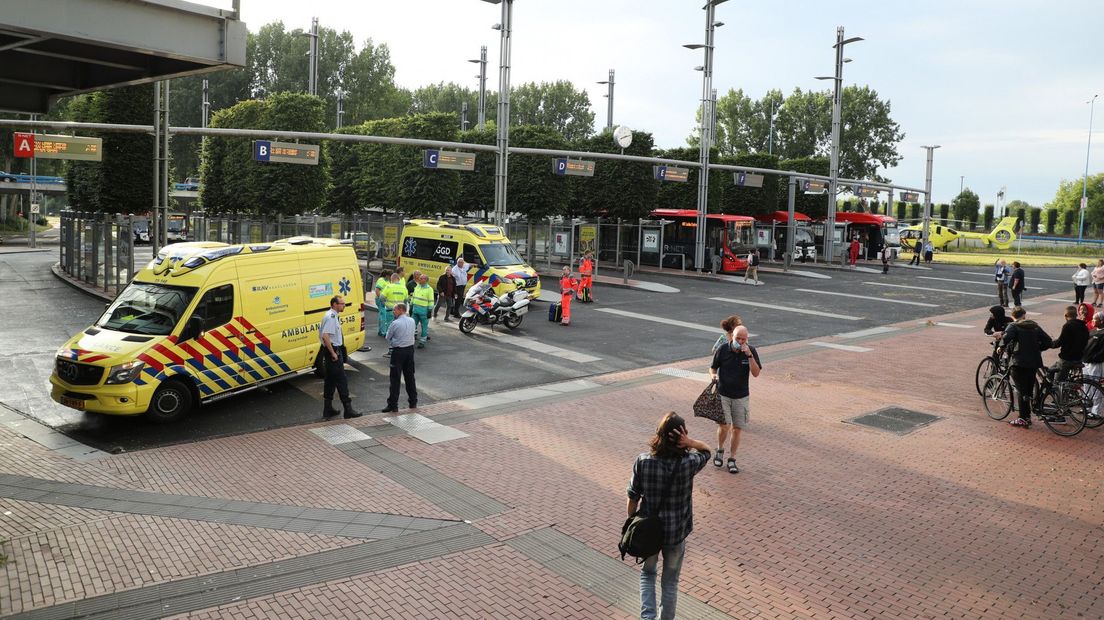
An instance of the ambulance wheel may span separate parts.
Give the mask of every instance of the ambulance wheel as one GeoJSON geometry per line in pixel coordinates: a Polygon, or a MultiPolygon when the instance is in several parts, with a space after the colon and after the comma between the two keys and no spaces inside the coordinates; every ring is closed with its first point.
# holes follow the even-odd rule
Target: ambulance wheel
{"type": "Polygon", "coordinates": [[[476,321],[474,316],[469,316],[467,317],[462,317],[459,322],[459,328],[461,332],[466,334],[471,333],[474,329],[476,325],[476,321]]]}
{"type": "Polygon", "coordinates": [[[147,418],[156,423],[167,423],[174,422],[185,417],[192,408],[193,398],[190,388],[179,380],[168,380],[155,392],[149,408],[145,414],[147,418]]]}
{"type": "Polygon", "coordinates": [[[522,322],[523,317],[515,314],[511,314],[504,319],[503,323],[508,329],[512,330],[520,326],[522,322]]]}

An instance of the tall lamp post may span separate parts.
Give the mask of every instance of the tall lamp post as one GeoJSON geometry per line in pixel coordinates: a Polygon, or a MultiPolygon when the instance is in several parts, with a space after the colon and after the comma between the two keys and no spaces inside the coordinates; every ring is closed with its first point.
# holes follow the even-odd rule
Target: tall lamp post
{"type": "Polygon", "coordinates": [[[496,142],[498,149],[496,164],[495,189],[495,224],[503,227],[506,219],[506,209],[510,112],[509,106],[510,92],[511,38],[512,32],[512,8],[514,0],[482,0],[494,4],[501,4],[501,22],[495,26],[500,32],[500,68],[496,142]]]}
{"type": "Polygon", "coordinates": [[[714,28],[724,25],[714,20],[716,6],[728,0],[708,0],[703,8],[706,12],[705,44],[687,44],[682,47],[694,50],[702,49],[704,54],[703,73],[703,82],[700,117],[700,163],[697,204],[696,238],[694,264],[697,271],[702,272],[705,260],[706,218],[708,211],[708,186],[710,151],[712,143],[712,120],[711,101],[714,48],[714,28]]]}
{"type": "Polygon", "coordinates": [[[613,127],[614,94],[615,82],[615,73],[614,69],[609,69],[609,80],[596,82],[600,84],[608,85],[608,93],[604,96],[608,98],[607,109],[607,121],[606,128],[612,131],[613,127]]]}
{"type": "Polygon", "coordinates": [[[834,46],[835,52],[835,76],[825,76],[817,77],[818,80],[834,80],[834,88],[831,135],[832,145],[830,161],[829,201],[826,220],[824,249],[826,258],[829,262],[833,261],[836,205],[839,170],[840,131],[842,85],[842,73],[844,62],[844,48],[847,44],[864,40],[861,36],[845,39],[843,26],[838,26],[837,31],[837,40],[834,46]]]}
{"type": "Polygon", "coordinates": [[[941,145],[934,145],[930,146],[921,146],[927,151],[926,161],[925,202],[921,232],[920,244],[923,244],[929,240],[930,233],[931,201],[932,172],[933,168],[933,151],[941,147],[941,145]]]}
{"type": "Polygon", "coordinates": [[[345,91],[339,88],[336,93],[337,98],[336,105],[336,128],[339,129],[343,126],[344,107],[343,103],[345,91]]]}
{"type": "Polygon", "coordinates": [[[477,126],[481,131],[485,126],[486,114],[486,80],[487,50],[487,46],[481,46],[481,53],[479,59],[471,59],[467,62],[479,64],[481,70],[477,76],[479,83],[479,92],[477,126]]]}
{"type": "Polygon", "coordinates": [[[1098,95],[1094,94],[1091,100],[1087,101],[1090,105],[1090,118],[1086,158],[1085,171],[1083,181],[1083,191],[1080,208],[1079,231],[1079,242],[1083,240],[1084,217],[1087,206],[1087,179],[1091,149],[1091,144],[1094,104],[1098,95]]]}
{"type": "Polygon", "coordinates": [[[770,122],[769,126],[768,147],[768,155],[773,155],[773,136],[775,117],[776,112],[775,105],[775,101],[772,95],[771,101],[770,122]]]}
{"type": "Polygon", "coordinates": [[[318,33],[319,21],[317,17],[313,17],[310,33],[306,35],[310,37],[309,47],[308,84],[308,93],[312,95],[317,95],[318,50],[318,33]]]}

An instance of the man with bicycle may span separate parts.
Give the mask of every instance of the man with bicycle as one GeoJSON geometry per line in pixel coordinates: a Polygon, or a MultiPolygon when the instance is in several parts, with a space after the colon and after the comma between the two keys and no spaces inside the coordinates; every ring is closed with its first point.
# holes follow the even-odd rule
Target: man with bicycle
{"type": "Polygon", "coordinates": [[[1027,428],[1031,426],[1031,405],[1035,384],[1035,374],[1043,365],[1041,351],[1052,347],[1052,339],[1037,323],[1026,318],[1026,311],[1018,306],[1012,310],[1013,323],[1006,328],[1002,340],[1006,347],[1011,346],[1010,374],[1018,393],[1018,405],[1019,417],[1009,423],[1014,426],[1027,428]]]}
{"type": "Polygon", "coordinates": [[[1066,308],[1064,315],[1066,320],[1057,339],[1053,341],[1052,347],[1060,349],[1057,362],[1051,366],[1048,373],[1052,378],[1057,376],[1056,382],[1061,382],[1065,380],[1071,369],[1082,367],[1082,356],[1089,339],[1089,332],[1085,322],[1077,317],[1077,306],[1071,305],[1066,308]]]}

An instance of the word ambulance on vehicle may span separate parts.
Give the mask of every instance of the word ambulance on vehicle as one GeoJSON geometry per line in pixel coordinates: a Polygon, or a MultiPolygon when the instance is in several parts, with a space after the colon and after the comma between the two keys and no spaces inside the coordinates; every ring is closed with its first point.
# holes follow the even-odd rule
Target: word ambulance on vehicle
{"type": "Polygon", "coordinates": [[[165,247],[114,300],[95,324],[78,334],[58,349],[51,381],[53,400],[77,410],[116,415],[146,415],[155,421],[166,422],[184,417],[196,404],[210,402],[295,376],[321,365],[318,327],[334,295],[344,295],[350,302],[340,316],[347,350],[359,349],[364,340],[362,276],[352,246],[336,240],[299,237],[261,244],[230,245],[212,242],[177,243],[165,247]]]}
{"type": "Polygon", "coordinates": [[[500,227],[483,224],[457,224],[434,220],[410,220],[405,222],[402,231],[398,264],[406,269],[407,275],[416,269],[429,276],[431,285],[435,285],[437,279],[456,259],[463,258],[468,265],[468,284],[499,276],[494,288],[496,295],[501,296],[520,287],[528,291],[532,298],[540,297],[540,279],[535,269],[525,263],[500,227]]]}

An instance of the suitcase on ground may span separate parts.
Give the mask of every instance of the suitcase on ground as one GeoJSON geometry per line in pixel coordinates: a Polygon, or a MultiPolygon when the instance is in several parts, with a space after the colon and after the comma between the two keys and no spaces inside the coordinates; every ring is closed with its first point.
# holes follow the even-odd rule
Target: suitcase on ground
{"type": "Polygon", "coordinates": [[[548,319],[549,321],[559,323],[562,319],[562,307],[560,303],[552,303],[550,306],[548,319]]]}
{"type": "Polygon", "coordinates": [[[590,287],[581,287],[579,293],[579,298],[581,302],[585,303],[589,303],[591,300],[590,291],[590,287]]]}

